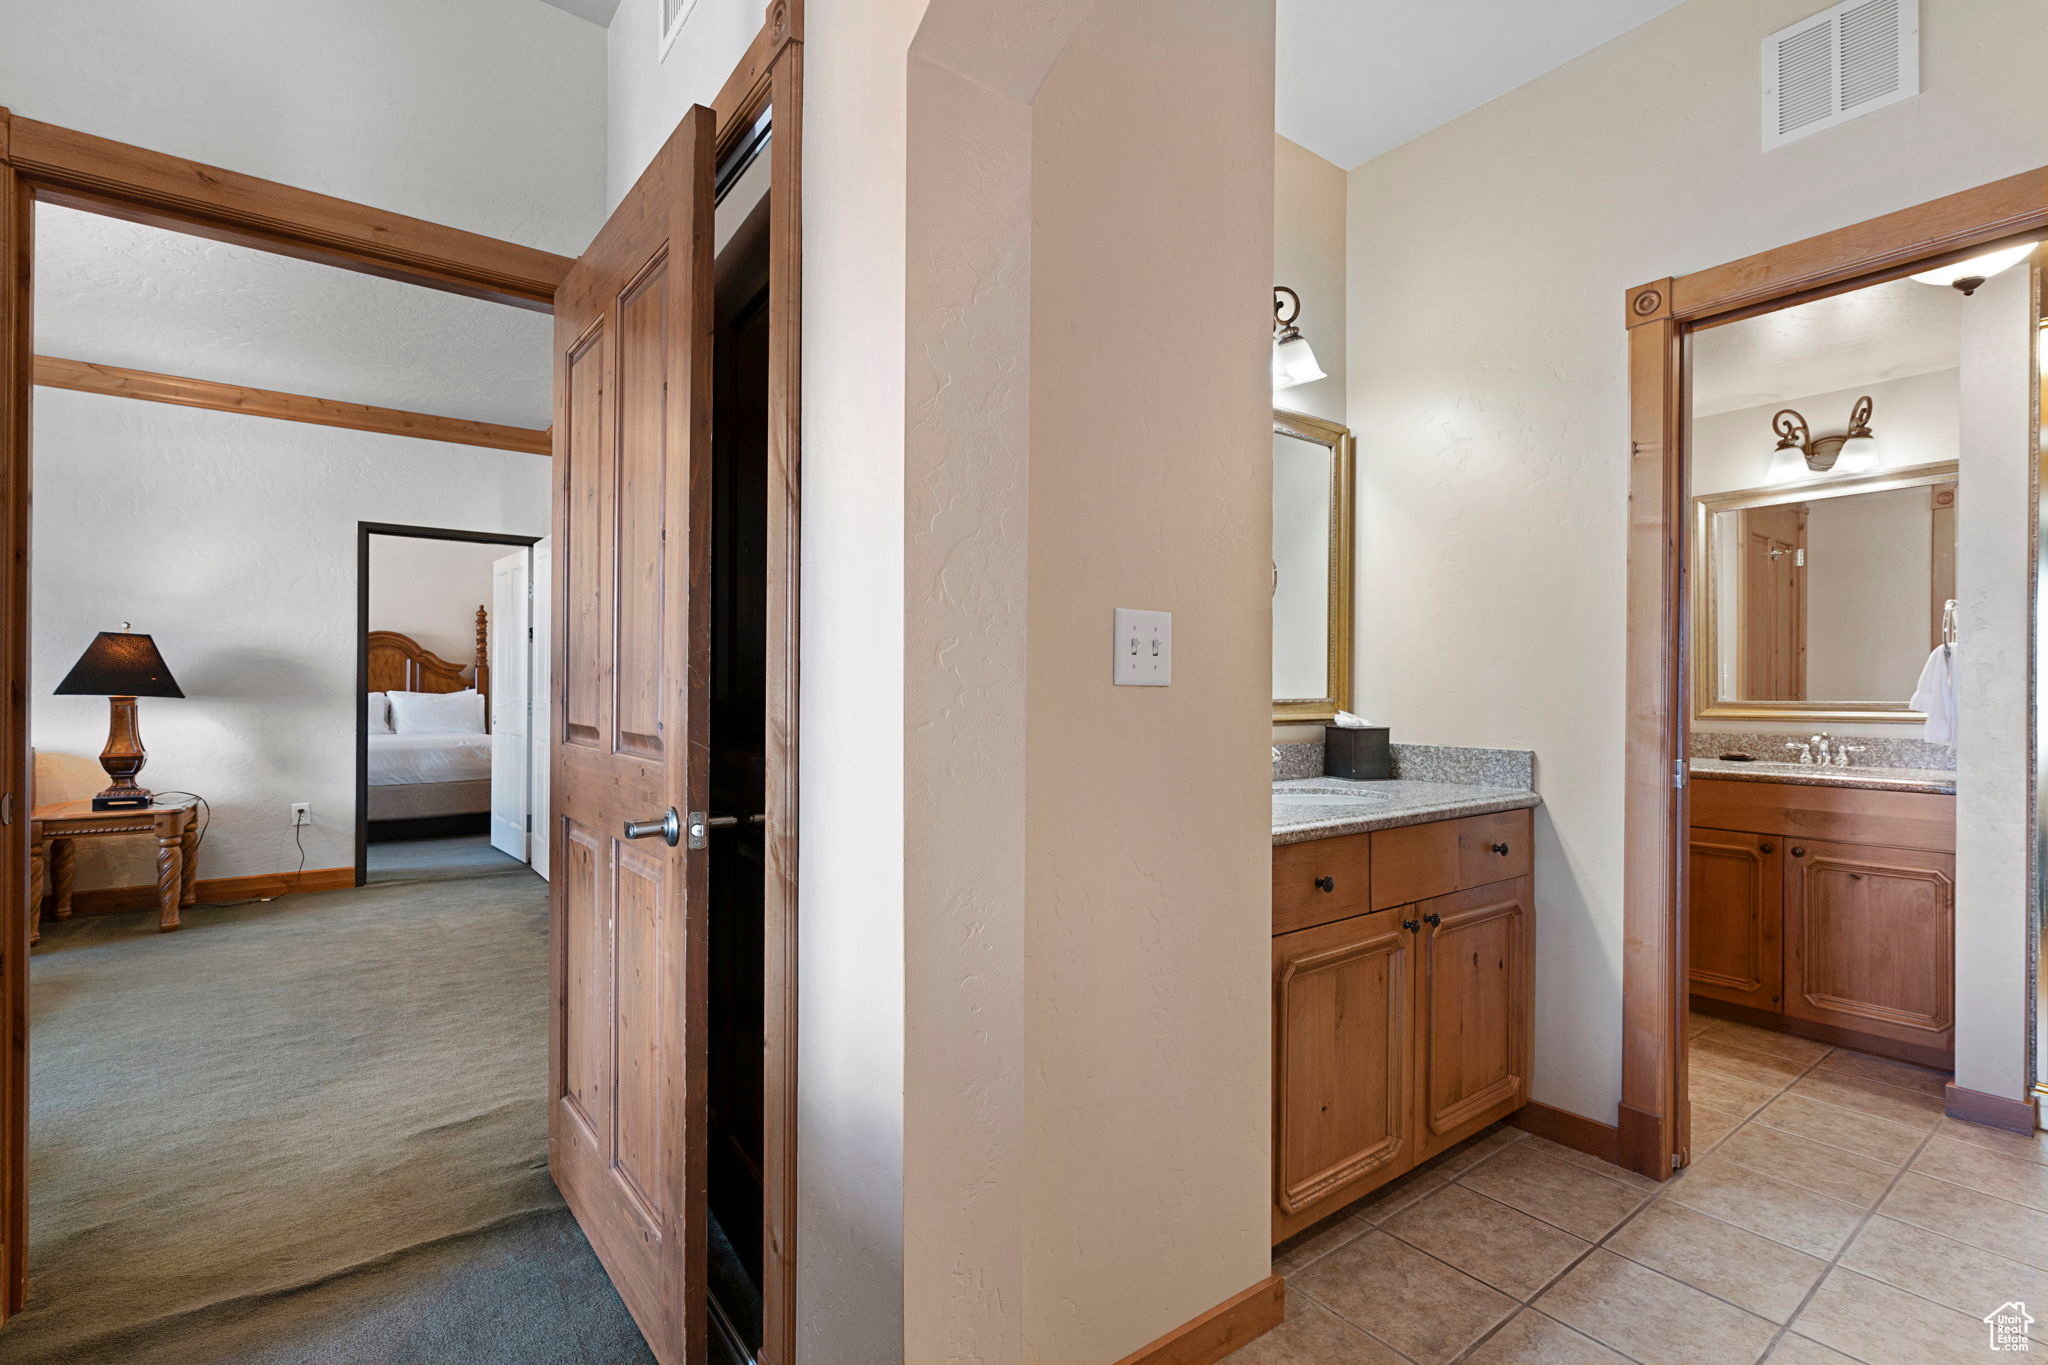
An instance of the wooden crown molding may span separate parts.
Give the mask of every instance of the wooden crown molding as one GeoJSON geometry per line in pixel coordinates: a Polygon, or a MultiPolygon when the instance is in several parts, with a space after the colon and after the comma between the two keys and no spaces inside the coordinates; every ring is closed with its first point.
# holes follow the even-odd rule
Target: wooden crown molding
{"type": "Polygon", "coordinates": [[[712,102],[718,155],[723,156],[737,136],[769,102],[775,66],[788,44],[801,43],[803,32],[803,0],[771,0],[765,12],[762,26],[712,102]]]}
{"type": "Polygon", "coordinates": [[[247,415],[547,456],[552,452],[552,432],[379,407],[40,355],[34,359],[34,383],[42,386],[225,411],[247,415]]]}
{"type": "Polygon", "coordinates": [[[43,201],[478,298],[546,311],[572,261],[559,255],[13,115],[0,119],[0,143],[7,164],[43,201]]]}

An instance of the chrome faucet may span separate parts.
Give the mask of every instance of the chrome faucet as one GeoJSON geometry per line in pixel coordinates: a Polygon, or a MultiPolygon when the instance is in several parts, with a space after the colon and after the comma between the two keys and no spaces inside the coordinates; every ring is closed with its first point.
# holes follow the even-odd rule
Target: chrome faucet
{"type": "Polygon", "coordinates": [[[1814,761],[1823,766],[1829,766],[1833,761],[1831,750],[1832,735],[1828,732],[1822,732],[1811,737],[1811,742],[1814,746],[1814,761]]]}
{"type": "Polygon", "coordinates": [[[1785,746],[1786,750],[1797,751],[1798,756],[1796,762],[1800,764],[1811,765],[1814,761],[1812,749],[1808,743],[1800,742],[1788,742],[1785,746]]]}
{"type": "Polygon", "coordinates": [[[1865,746],[1852,746],[1845,743],[1837,746],[1835,752],[1834,767],[1847,768],[1851,766],[1850,754],[1862,752],[1865,746]]]}

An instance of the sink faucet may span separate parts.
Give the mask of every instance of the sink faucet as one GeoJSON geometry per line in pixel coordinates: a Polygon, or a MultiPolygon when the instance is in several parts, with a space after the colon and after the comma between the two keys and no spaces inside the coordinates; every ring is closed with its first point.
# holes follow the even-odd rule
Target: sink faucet
{"type": "Polygon", "coordinates": [[[1811,765],[1814,761],[1812,750],[1809,743],[1801,742],[1788,742],[1785,746],[1786,750],[1796,751],[1798,756],[1796,761],[1801,764],[1811,765]]]}
{"type": "Polygon", "coordinates": [[[1822,732],[1811,737],[1811,742],[1814,746],[1814,761],[1823,766],[1829,766],[1833,761],[1831,747],[1832,735],[1828,732],[1822,732]]]}
{"type": "Polygon", "coordinates": [[[1862,752],[1865,746],[1853,746],[1845,743],[1837,746],[1835,752],[1834,767],[1847,768],[1851,766],[1850,755],[1857,752],[1862,752]]]}

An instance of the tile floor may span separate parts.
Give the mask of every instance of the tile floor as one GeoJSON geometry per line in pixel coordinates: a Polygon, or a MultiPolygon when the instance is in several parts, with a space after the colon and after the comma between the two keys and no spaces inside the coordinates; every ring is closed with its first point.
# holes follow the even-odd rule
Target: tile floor
{"type": "Polygon", "coordinates": [[[1921,1365],[2010,1359],[1990,1349],[1983,1315],[2020,1300],[2042,1321],[2030,1329],[2037,1350],[2048,1350],[2048,1143],[1943,1117],[1940,1073],[1745,1025],[1693,1016],[1693,1166],[1663,1185],[1505,1126],[1481,1135],[1274,1251],[1274,1269],[1287,1278],[1287,1322],[1228,1359],[1236,1365],[1554,1362],[1563,1365],[1634,1360],[1645,1365],[1921,1365]]]}

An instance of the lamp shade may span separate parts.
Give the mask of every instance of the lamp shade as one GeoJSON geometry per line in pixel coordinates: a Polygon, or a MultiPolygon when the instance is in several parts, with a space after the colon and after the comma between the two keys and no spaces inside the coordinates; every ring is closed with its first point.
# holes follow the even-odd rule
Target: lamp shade
{"type": "Polygon", "coordinates": [[[55,695],[81,695],[183,698],[183,694],[149,634],[100,631],[56,689],[55,695]]]}

